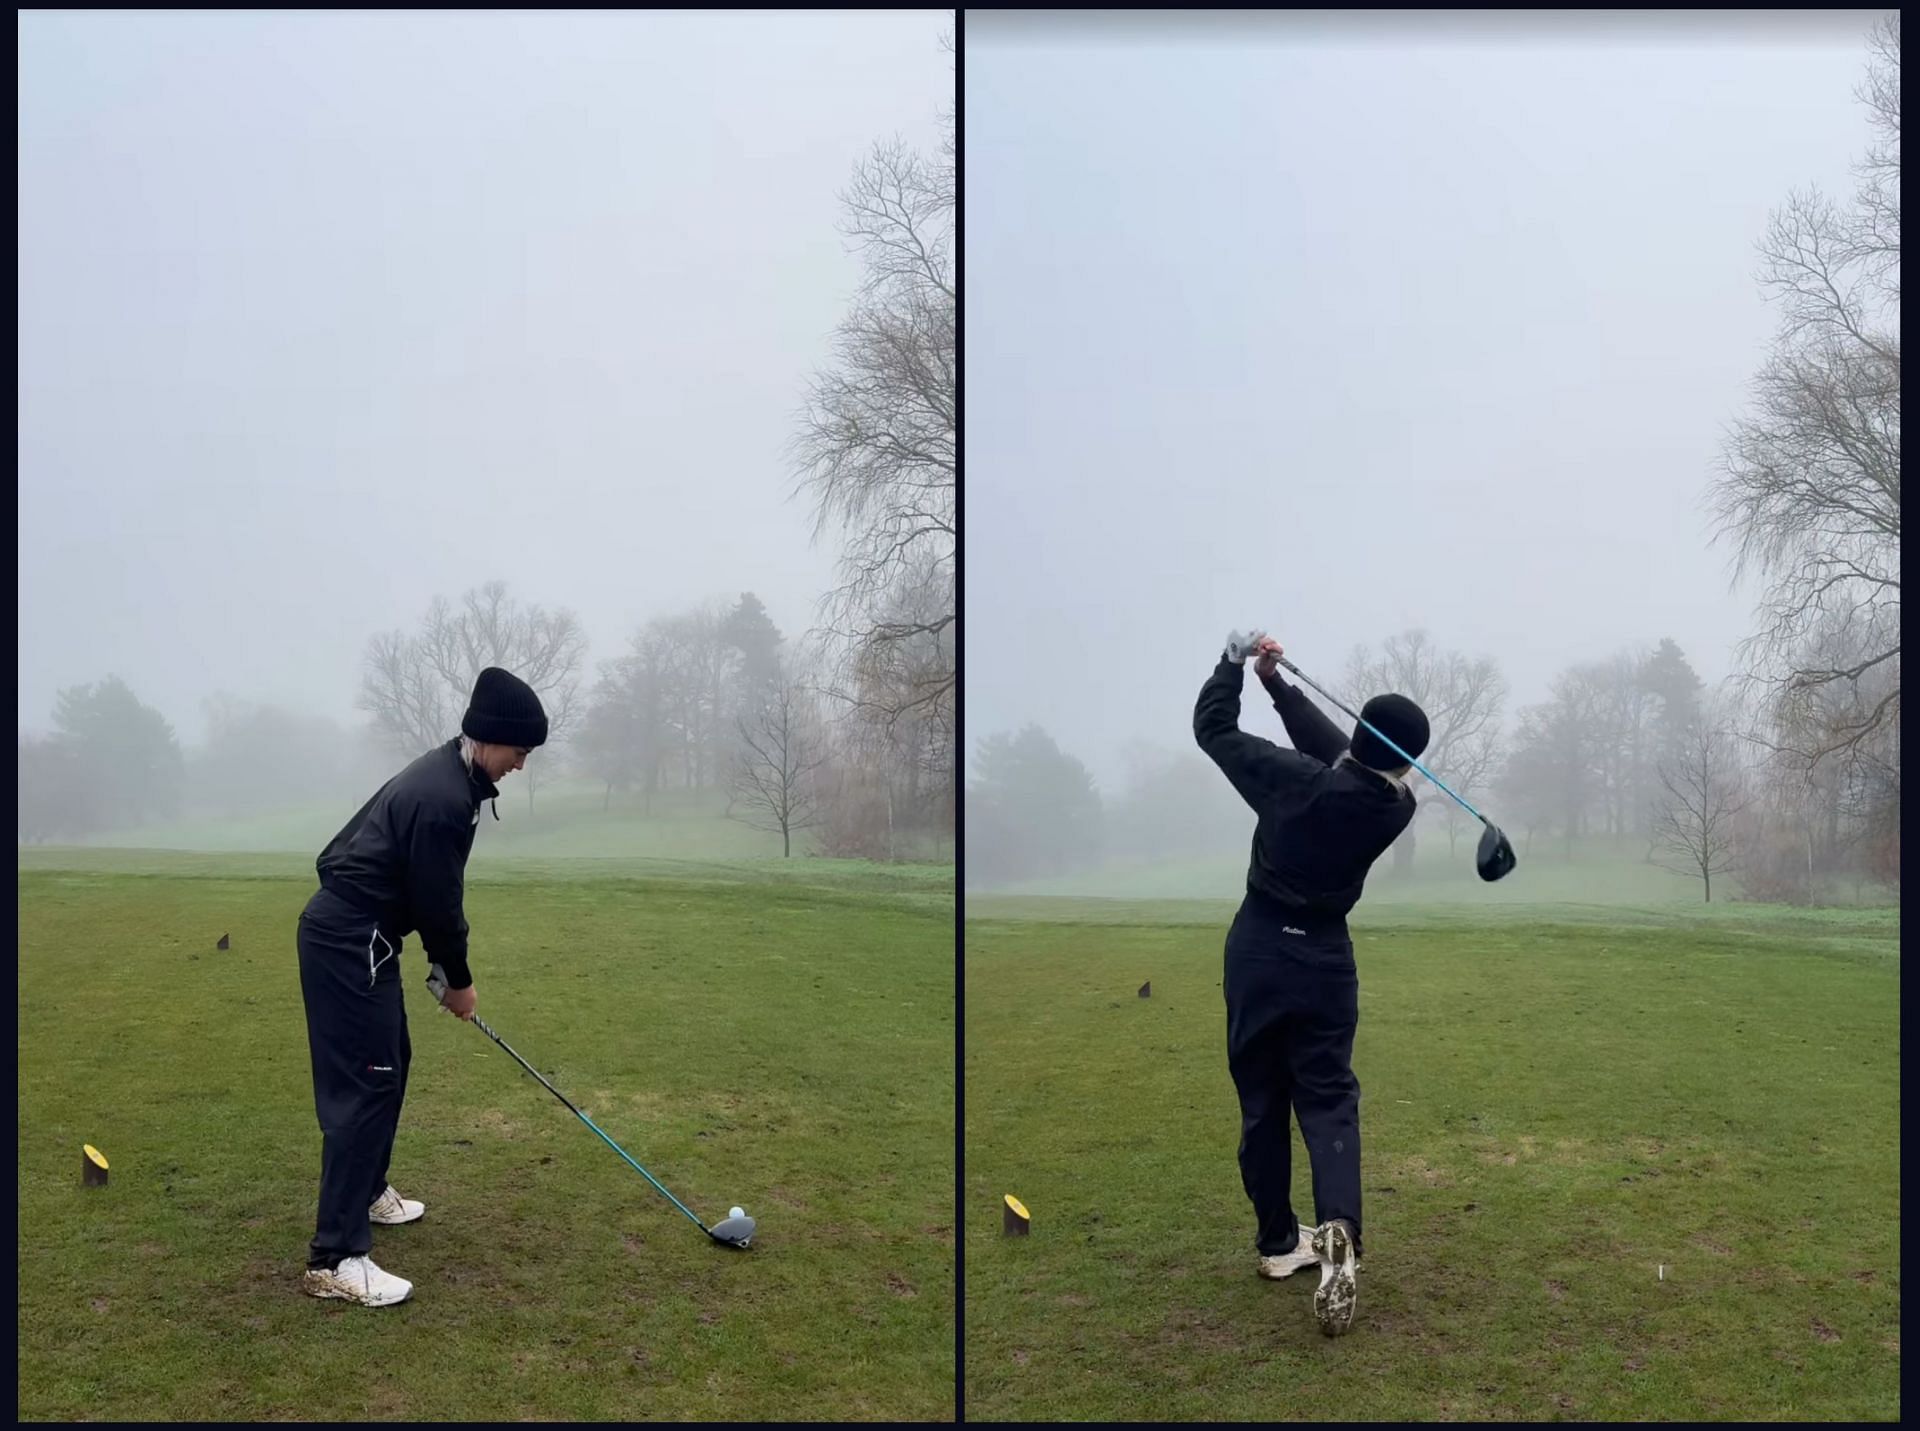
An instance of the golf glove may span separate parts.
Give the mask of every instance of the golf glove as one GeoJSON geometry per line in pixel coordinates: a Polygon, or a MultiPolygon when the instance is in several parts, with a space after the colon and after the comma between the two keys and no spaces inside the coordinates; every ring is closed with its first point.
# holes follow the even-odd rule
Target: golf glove
{"type": "Polygon", "coordinates": [[[1237,630],[1230,632],[1227,638],[1224,654],[1226,659],[1236,665],[1243,665],[1250,655],[1255,654],[1255,649],[1265,637],[1264,631],[1257,629],[1245,634],[1237,630]]]}
{"type": "Polygon", "coordinates": [[[437,963],[432,963],[426,985],[437,1003],[443,1004],[448,990],[448,986],[442,966],[437,963]]]}

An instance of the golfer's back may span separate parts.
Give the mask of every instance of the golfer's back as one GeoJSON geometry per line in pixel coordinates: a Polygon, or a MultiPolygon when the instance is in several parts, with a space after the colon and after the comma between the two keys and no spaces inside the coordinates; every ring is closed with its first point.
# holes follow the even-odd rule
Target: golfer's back
{"type": "Polygon", "coordinates": [[[1343,917],[1359,900],[1368,870],[1410,824],[1416,800],[1402,782],[1358,764],[1348,754],[1348,738],[1299,690],[1274,676],[1266,685],[1297,749],[1290,750],[1238,729],[1243,668],[1224,657],[1201,690],[1194,717],[1195,740],[1222,770],[1257,816],[1246,887],[1284,908],[1323,918],[1343,917]]]}

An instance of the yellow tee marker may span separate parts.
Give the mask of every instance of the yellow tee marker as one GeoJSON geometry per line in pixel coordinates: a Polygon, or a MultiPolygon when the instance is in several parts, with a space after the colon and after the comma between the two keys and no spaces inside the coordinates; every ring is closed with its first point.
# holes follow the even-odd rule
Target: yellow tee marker
{"type": "Polygon", "coordinates": [[[1005,1198],[1003,1233],[1008,1236],[1026,1236],[1030,1230],[1030,1215],[1022,1203],[1009,1193],[1005,1198]]]}

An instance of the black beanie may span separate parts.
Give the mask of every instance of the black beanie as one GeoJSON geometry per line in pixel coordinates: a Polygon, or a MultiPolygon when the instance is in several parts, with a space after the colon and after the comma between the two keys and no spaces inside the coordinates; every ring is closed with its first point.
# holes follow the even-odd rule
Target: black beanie
{"type": "MultiPolygon", "coordinates": [[[[1428,719],[1417,704],[1403,695],[1388,694],[1375,697],[1362,706],[1362,717],[1400,747],[1408,755],[1416,758],[1424,752],[1430,735],[1428,719]]],[[[1364,725],[1356,725],[1349,751],[1355,760],[1371,769],[1382,771],[1397,770],[1409,762],[1391,749],[1364,725]]]]}
{"type": "Polygon", "coordinates": [[[481,672],[475,684],[469,707],[461,723],[462,733],[478,742],[514,747],[535,748],[545,743],[548,733],[548,721],[536,692],[522,680],[501,668],[489,667],[481,672]]]}

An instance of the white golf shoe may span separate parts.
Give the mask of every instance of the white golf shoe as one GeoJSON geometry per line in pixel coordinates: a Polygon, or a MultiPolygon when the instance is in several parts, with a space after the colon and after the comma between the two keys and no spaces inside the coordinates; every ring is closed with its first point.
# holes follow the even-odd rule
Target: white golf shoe
{"type": "Polygon", "coordinates": [[[1284,1279],[1297,1271],[1317,1264],[1318,1256],[1312,1241],[1316,1228],[1301,1225],[1295,1249],[1287,1253],[1259,1256],[1258,1275],[1264,1278],[1274,1280],[1284,1279]]]}
{"type": "Polygon", "coordinates": [[[304,1279],[304,1290],[311,1296],[346,1300],[365,1306],[387,1306],[406,1301],[413,1289],[413,1284],[383,1271],[366,1256],[346,1258],[333,1269],[308,1269],[304,1279]]]}
{"type": "Polygon", "coordinates": [[[392,1186],[388,1185],[382,1195],[370,1207],[370,1221],[380,1225],[399,1225],[412,1222],[422,1217],[425,1211],[424,1203],[402,1198],[392,1186]]]}
{"type": "Polygon", "coordinates": [[[1357,1261],[1351,1230],[1343,1220],[1332,1220],[1314,1230],[1312,1244],[1321,1264],[1321,1283],[1315,1295],[1315,1314],[1322,1332],[1330,1338],[1344,1334],[1351,1326],[1357,1299],[1357,1261]]]}

